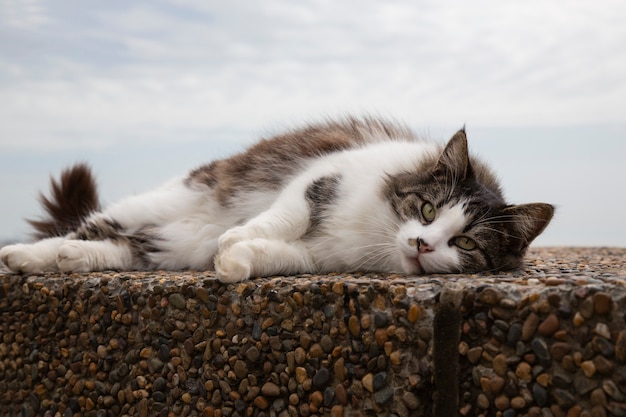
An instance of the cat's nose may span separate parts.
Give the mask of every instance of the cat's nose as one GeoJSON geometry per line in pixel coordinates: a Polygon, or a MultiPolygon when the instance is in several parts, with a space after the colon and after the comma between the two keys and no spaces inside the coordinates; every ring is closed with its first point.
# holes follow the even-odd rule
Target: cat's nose
{"type": "Polygon", "coordinates": [[[434,251],[434,248],[432,247],[426,242],[422,239],[420,238],[416,238],[418,239],[409,239],[409,245],[411,246],[415,246],[417,250],[420,254],[434,251]]]}

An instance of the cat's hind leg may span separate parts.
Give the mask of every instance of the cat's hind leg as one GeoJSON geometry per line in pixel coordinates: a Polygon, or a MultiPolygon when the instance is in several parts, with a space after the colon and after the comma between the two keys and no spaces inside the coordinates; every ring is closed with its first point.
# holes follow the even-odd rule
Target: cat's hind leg
{"type": "Polygon", "coordinates": [[[202,270],[213,269],[213,262],[218,246],[217,239],[225,230],[224,226],[209,224],[204,219],[194,218],[180,220],[158,227],[154,233],[155,237],[153,245],[155,250],[147,252],[146,257],[156,269],[177,270],[185,269],[202,270]]]}
{"type": "Polygon", "coordinates": [[[222,282],[238,282],[253,277],[283,274],[294,274],[313,271],[314,265],[313,261],[308,251],[302,243],[298,241],[293,242],[258,238],[257,239],[247,240],[235,243],[225,250],[221,251],[215,258],[215,267],[218,279],[222,282]]]}
{"type": "Polygon", "coordinates": [[[0,259],[12,272],[21,273],[39,273],[44,272],[57,271],[57,265],[56,263],[58,250],[65,240],[65,237],[47,238],[31,244],[17,244],[5,246],[0,249],[0,259]]]}
{"type": "Polygon", "coordinates": [[[94,241],[67,239],[67,237],[57,237],[41,240],[32,244],[18,244],[5,246],[0,251],[0,259],[12,272],[21,273],[35,273],[59,271],[64,272],[82,272],[99,271],[109,269],[133,269],[133,253],[130,245],[109,240],[102,240],[94,241]]]}
{"type": "Polygon", "coordinates": [[[56,261],[56,265],[61,272],[86,272],[108,270],[126,270],[133,269],[133,253],[128,245],[118,243],[112,240],[101,240],[92,241],[82,240],[65,240],[58,250],[56,261]]]}

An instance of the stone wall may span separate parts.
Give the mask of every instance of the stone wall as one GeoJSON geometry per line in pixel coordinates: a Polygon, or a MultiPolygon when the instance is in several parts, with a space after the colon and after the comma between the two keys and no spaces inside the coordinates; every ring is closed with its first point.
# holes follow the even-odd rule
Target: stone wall
{"type": "Polygon", "coordinates": [[[626,416],[626,249],[561,249],[533,249],[523,270],[497,275],[409,277],[371,274],[354,274],[266,278],[222,286],[210,273],[134,272],[28,276],[0,274],[0,415],[33,416],[281,416],[466,416],[626,416]]]}

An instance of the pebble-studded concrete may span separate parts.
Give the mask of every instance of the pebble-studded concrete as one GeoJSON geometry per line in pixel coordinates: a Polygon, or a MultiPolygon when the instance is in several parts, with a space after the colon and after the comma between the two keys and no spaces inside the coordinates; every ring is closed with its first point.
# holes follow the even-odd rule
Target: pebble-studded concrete
{"type": "Polygon", "coordinates": [[[0,273],[0,416],[204,416],[208,417],[291,416],[438,416],[437,402],[449,387],[457,387],[452,404],[462,416],[626,416],[626,249],[590,248],[543,248],[530,250],[524,269],[504,274],[459,275],[410,277],[397,275],[355,274],[264,278],[223,286],[208,272],[108,272],[87,274],[26,276],[0,273]],[[450,325],[458,329],[458,345],[447,358],[438,358],[438,338],[445,338],[434,325],[443,288],[451,287],[460,297],[450,325]],[[435,363],[454,365],[452,374],[436,378],[435,363]]]}

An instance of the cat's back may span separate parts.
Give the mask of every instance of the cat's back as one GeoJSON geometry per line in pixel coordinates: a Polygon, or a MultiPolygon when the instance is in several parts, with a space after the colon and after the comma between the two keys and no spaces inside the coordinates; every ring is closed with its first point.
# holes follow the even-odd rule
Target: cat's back
{"type": "Polygon", "coordinates": [[[239,192],[257,190],[276,190],[281,188],[289,179],[298,174],[309,161],[342,151],[361,148],[386,142],[416,142],[420,140],[403,124],[376,118],[354,118],[350,117],[342,120],[313,124],[261,140],[245,151],[226,159],[212,162],[192,171],[188,178],[188,183],[207,186],[214,190],[220,203],[227,205],[232,197],[239,192]]]}

